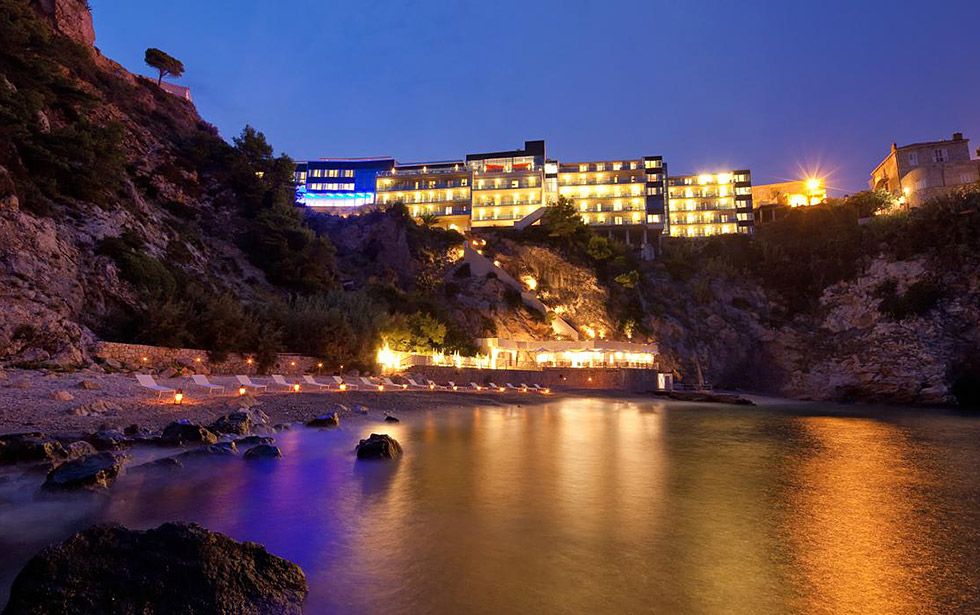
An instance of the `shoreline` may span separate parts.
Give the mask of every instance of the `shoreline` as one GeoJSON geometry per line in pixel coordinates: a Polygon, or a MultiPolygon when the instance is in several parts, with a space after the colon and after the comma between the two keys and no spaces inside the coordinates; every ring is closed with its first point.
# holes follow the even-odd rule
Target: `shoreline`
{"type": "MultiPolygon", "coordinates": [[[[208,395],[206,391],[188,383],[186,379],[156,379],[158,385],[182,389],[185,395],[181,405],[176,405],[169,394],[158,399],[153,392],[138,386],[133,376],[126,374],[105,374],[87,371],[47,373],[27,370],[10,370],[0,376],[0,435],[38,431],[50,434],[92,433],[104,429],[123,429],[133,424],[157,432],[172,422],[181,419],[204,425],[242,408],[242,397],[229,393],[208,395]]],[[[318,415],[333,411],[340,404],[350,408],[360,404],[374,413],[411,413],[434,407],[484,405],[536,405],[564,397],[577,395],[581,392],[557,392],[545,395],[539,393],[409,390],[375,392],[355,390],[342,392],[334,391],[268,392],[255,395],[253,406],[267,414],[271,425],[305,422],[318,415]]],[[[237,391],[237,383],[232,387],[233,376],[211,377],[211,382],[227,386],[226,391],[237,391]]]]}

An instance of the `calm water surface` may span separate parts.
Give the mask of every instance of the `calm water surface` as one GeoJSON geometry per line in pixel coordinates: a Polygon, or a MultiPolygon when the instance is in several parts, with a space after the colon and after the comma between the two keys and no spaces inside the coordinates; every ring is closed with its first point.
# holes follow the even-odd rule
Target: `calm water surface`
{"type": "Polygon", "coordinates": [[[380,613],[512,612],[911,613],[980,612],[980,419],[944,413],[781,404],[747,409],[630,400],[563,399],[546,406],[442,410],[408,416],[399,425],[349,423],[336,431],[298,429],[277,435],[284,459],[250,464],[238,459],[205,460],[167,479],[125,476],[109,497],[36,502],[30,497],[43,476],[15,476],[0,484],[0,604],[4,604],[13,576],[35,550],[95,521],[113,521],[140,528],[175,519],[190,520],[240,539],[256,541],[303,566],[311,585],[307,612],[380,613]],[[352,446],[372,431],[390,433],[404,445],[406,456],[395,464],[355,463],[352,446]]]}

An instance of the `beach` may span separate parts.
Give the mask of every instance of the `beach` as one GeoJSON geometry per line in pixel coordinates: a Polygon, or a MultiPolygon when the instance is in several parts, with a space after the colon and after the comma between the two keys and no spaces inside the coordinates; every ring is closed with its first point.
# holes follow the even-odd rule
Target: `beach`
{"type": "MultiPolygon", "coordinates": [[[[102,373],[90,369],[68,372],[49,372],[30,370],[5,370],[0,373],[0,434],[33,431],[49,433],[88,433],[103,429],[122,429],[133,424],[156,432],[179,418],[206,425],[252,401],[245,402],[237,395],[238,385],[233,376],[210,376],[210,382],[227,387],[224,393],[209,395],[206,390],[191,383],[188,378],[157,378],[156,382],[162,386],[183,390],[184,397],[180,405],[175,405],[173,395],[165,394],[158,398],[155,392],[139,387],[133,374],[102,373]]],[[[539,393],[406,390],[322,392],[305,389],[298,393],[273,391],[254,395],[255,406],[267,414],[271,425],[304,422],[318,415],[339,410],[337,404],[350,408],[359,405],[368,408],[370,414],[407,414],[439,406],[506,405],[541,403],[556,397],[539,393]]],[[[267,378],[257,377],[256,382],[267,383],[267,378]]]]}

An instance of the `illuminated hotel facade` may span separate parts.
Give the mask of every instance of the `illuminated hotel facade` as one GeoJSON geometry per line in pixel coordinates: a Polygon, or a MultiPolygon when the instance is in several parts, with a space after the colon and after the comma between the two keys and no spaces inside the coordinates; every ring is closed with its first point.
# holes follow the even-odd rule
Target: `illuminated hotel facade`
{"type": "Polygon", "coordinates": [[[564,162],[548,158],[544,141],[526,141],[522,149],[466,155],[457,160],[397,164],[392,158],[352,159],[333,159],[301,163],[297,168],[297,203],[344,215],[366,205],[403,203],[415,218],[429,218],[438,226],[466,232],[474,228],[524,226],[536,223],[549,205],[561,197],[571,200],[584,222],[595,230],[639,246],[653,245],[662,233],[690,238],[723,233],[752,233],[751,177],[747,170],[668,178],[664,157],[657,155],[598,161],[564,162]]]}
{"type": "Polygon", "coordinates": [[[673,237],[700,237],[723,234],[753,234],[754,220],[752,199],[751,175],[749,170],[734,170],[718,173],[681,176],[673,176],[668,179],[669,203],[669,234],[673,237]]]}

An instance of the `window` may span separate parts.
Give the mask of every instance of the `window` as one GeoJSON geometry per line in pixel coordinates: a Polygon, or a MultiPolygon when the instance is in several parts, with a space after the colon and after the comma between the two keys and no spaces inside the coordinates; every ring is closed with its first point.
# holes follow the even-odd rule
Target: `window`
{"type": "Polygon", "coordinates": [[[942,163],[947,162],[948,158],[948,151],[944,148],[934,149],[934,161],[937,163],[942,163]]]}
{"type": "Polygon", "coordinates": [[[452,215],[453,211],[453,210],[452,206],[446,206],[444,212],[445,210],[445,215],[452,215]]]}
{"type": "Polygon", "coordinates": [[[972,174],[965,173],[960,175],[960,183],[965,184],[972,183],[977,181],[977,176],[972,174]]]}
{"type": "Polygon", "coordinates": [[[588,171],[588,165],[586,164],[580,164],[579,167],[579,171],[580,173],[584,173],[588,171]]]}
{"type": "Polygon", "coordinates": [[[621,170],[623,166],[621,162],[614,162],[612,165],[612,170],[617,171],[621,170]]]}
{"type": "Polygon", "coordinates": [[[519,180],[512,180],[511,183],[511,188],[518,188],[519,186],[519,180]]]}
{"type": "Polygon", "coordinates": [[[605,168],[605,163],[597,163],[596,166],[596,170],[599,171],[604,171],[606,167],[605,168]]]}
{"type": "Polygon", "coordinates": [[[918,166],[918,152],[909,152],[907,158],[909,166],[918,166]]]}
{"type": "Polygon", "coordinates": [[[354,170],[350,169],[345,169],[343,172],[343,176],[346,177],[354,177],[354,170]]]}

